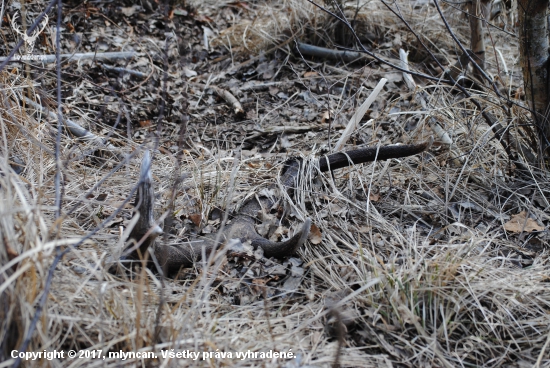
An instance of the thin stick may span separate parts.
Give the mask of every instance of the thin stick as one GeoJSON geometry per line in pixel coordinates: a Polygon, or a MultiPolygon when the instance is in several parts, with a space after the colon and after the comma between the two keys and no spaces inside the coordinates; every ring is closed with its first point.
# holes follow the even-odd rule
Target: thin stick
{"type": "Polygon", "coordinates": [[[376,98],[380,92],[388,79],[382,78],[367,99],[357,110],[348,123],[348,124],[341,137],[337,143],[334,149],[335,152],[340,151],[346,143],[349,138],[356,128],[358,124],[361,120],[372,103],[376,98]]]}
{"type": "Polygon", "coordinates": [[[57,76],[57,119],[58,119],[55,149],[56,175],[55,173],[55,200],[56,214],[55,218],[58,219],[61,215],[62,198],[61,181],[61,172],[62,166],[60,149],[61,145],[61,139],[63,120],[61,100],[61,68],[60,49],[61,47],[60,42],[62,10],[62,4],[61,0],[58,0],[57,7],[56,42],[57,76]]]}
{"type": "Polygon", "coordinates": [[[105,64],[101,64],[101,68],[102,67],[107,70],[126,73],[140,78],[146,78],[147,74],[141,72],[126,68],[120,67],[116,67],[109,65],[105,64]]]}
{"type": "MultiPolygon", "coordinates": [[[[207,89],[211,89],[220,97],[233,107],[234,113],[238,116],[244,115],[244,110],[242,106],[235,96],[228,91],[224,89],[215,86],[209,85],[210,78],[209,78],[206,85],[195,83],[188,83],[190,86],[202,89],[203,91],[207,89]]],[[[195,105],[196,108],[201,100],[204,93],[203,93],[195,105]]]]}
{"type": "Polygon", "coordinates": [[[235,96],[228,91],[224,89],[219,88],[215,86],[211,86],[209,87],[213,90],[223,99],[229,104],[233,107],[235,115],[239,116],[243,116],[245,112],[242,106],[235,96]]]}

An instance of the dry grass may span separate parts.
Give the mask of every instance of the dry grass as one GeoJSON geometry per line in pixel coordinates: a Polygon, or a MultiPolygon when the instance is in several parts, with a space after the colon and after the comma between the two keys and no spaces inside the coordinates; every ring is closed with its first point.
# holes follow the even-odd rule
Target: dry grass
{"type": "MultiPolygon", "coordinates": [[[[406,93],[397,96],[373,122],[364,125],[356,135],[383,131],[383,120],[391,119],[400,127],[414,120],[414,128],[397,132],[381,141],[413,142],[431,135],[430,119],[434,117],[453,139],[452,147],[438,146],[420,156],[355,167],[331,175],[317,175],[311,167],[292,202],[292,230],[307,216],[323,231],[321,245],[307,244],[298,254],[305,272],[294,290],[279,283],[265,283],[269,263],[227,259],[223,256],[199,265],[178,280],[163,280],[146,268],[134,276],[107,273],[107,264],[123,245],[121,223],[128,224],[129,207],[88,240],[79,242],[120,207],[137,180],[139,161],[137,157],[109,176],[116,162],[96,163],[89,159],[67,161],[65,169],[64,213],[75,206],[75,210],[58,224],[54,222],[55,173],[53,124],[19,106],[27,83],[22,75],[3,72],[0,100],[1,137],[0,182],[0,314],[1,368],[13,364],[9,354],[23,343],[51,271],[53,276],[49,295],[27,350],[87,350],[156,352],[160,359],[78,359],[26,362],[26,366],[118,366],[123,365],[194,366],[273,366],[296,367],[329,366],[334,361],[339,341],[332,333],[334,324],[346,324],[339,364],[350,367],[365,366],[550,366],[550,306],[547,231],[536,234],[506,232],[503,227],[510,217],[526,209],[534,220],[546,226],[550,186],[546,176],[536,171],[530,181],[517,178],[506,154],[472,104],[447,86],[424,85],[430,106],[425,111],[406,93]],[[162,358],[161,350],[233,353],[233,357],[191,360],[162,358]],[[237,359],[235,352],[265,352],[271,350],[296,354],[297,359],[237,359]],[[24,174],[17,176],[8,168],[6,159],[16,156],[25,162],[24,174]],[[57,251],[78,244],[54,269],[50,268],[57,251]],[[408,100],[407,114],[390,115],[390,109],[408,100]],[[86,193],[103,178],[103,185],[86,198],[86,193]],[[339,310],[340,319],[330,321],[330,310],[339,310]],[[250,271],[244,275],[238,267],[244,262],[250,271]],[[107,194],[107,199],[97,200],[98,194],[107,194]]],[[[187,154],[179,169],[171,157],[158,152],[154,166],[160,216],[165,216],[175,169],[187,174],[175,206],[177,214],[200,213],[205,219],[213,206],[232,209],[248,194],[276,182],[278,168],[256,157],[231,160],[212,146],[203,156],[187,154]]],[[[327,39],[337,32],[326,27],[326,33],[317,31],[327,18],[311,6],[289,1],[257,7],[253,19],[226,31],[219,40],[256,52],[284,39],[285,32],[316,32],[318,39],[327,39]],[[277,9],[293,9],[283,15],[277,9]]],[[[412,26],[420,30],[447,59],[454,59],[453,47],[431,8],[422,13],[401,4],[412,26]]],[[[357,19],[375,10],[382,26],[364,31],[378,33],[389,42],[410,40],[396,19],[379,3],[367,2],[357,19]]],[[[491,95],[478,96],[502,122],[524,121],[516,109],[508,117],[492,104],[498,101],[491,95]]],[[[514,45],[494,34],[495,44],[512,70],[514,45]]],[[[87,148],[82,142],[63,136],[61,152],[84,152],[87,148]]],[[[144,148],[117,137],[122,154],[144,148]]],[[[466,39],[465,20],[454,21],[459,37],[466,39]]],[[[497,73],[494,53],[488,52],[491,73],[497,73]]]]}

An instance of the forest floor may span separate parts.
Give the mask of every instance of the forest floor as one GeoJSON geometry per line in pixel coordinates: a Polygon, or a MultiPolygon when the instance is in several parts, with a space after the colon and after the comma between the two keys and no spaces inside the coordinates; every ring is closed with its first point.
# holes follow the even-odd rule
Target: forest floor
{"type": "MultiPolygon", "coordinates": [[[[402,72],[368,56],[348,62],[301,54],[299,42],[336,50],[336,45],[355,47],[351,32],[328,14],[305,0],[191,2],[160,5],[152,0],[66,2],[62,4],[61,54],[135,51],[131,58],[63,60],[61,77],[62,115],[109,142],[108,148],[63,132],[59,147],[61,165],[56,165],[57,120],[37,109],[38,104],[55,113],[57,104],[56,64],[12,63],[0,71],[2,135],[0,167],[0,232],[3,244],[0,254],[0,368],[15,364],[11,351],[79,351],[83,358],[25,361],[24,366],[195,366],[322,367],[337,364],[348,367],[419,366],[550,366],[550,311],[548,254],[550,185],[545,175],[526,163],[511,141],[534,147],[530,116],[524,106],[514,13],[504,10],[488,29],[487,68],[501,97],[485,83],[470,84],[464,89],[438,81],[461,54],[432,1],[410,1],[345,3],[343,11],[365,47],[393,65],[400,65],[399,49],[407,50],[411,69],[433,79],[414,77],[415,87],[408,84],[402,72]],[[243,244],[243,254],[218,254],[166,279],[149,267],[132,272],[109,272],[121,253],[132,221],[132,201],[143,151],[152,151],[156,218],[165,230],[158,242],[179,243],[219,231],[225,213],[232,214],[245,199],[255,195],[281,195],[280,170],[288,157],[302,157],[306,165],[298,189],[258,221],[257,231],[274,241],[288,239],[311,217],[313,225],[308,241],[292,258],[268,259],[243,244]],[[345,144],[344,150],[367,146],[419,143],[434,137],[433,147],[419,155],[355,166],[323,174],[316,172],[313,158],[332,153],[350,119],[384,77],[387,82],[345,144]],[[508,130],[499,140],[481,114],[480,107],[508,130]],[[107,354],[121,352],[153,353],[155,357],[123,359],[107,354]],[[56,220],[58,194],[62,194],[61,218],[56,220]],[[408,20],[412,33],[389,8],[408,20]],[[60,185],[56,185],[56,169],[61,168],[60,185]],[[228,92],[241,104],[228,101],[228,92]],[[423,51],[420,39],[432,52],[423,51]],[[91,356],[101,349],[100,360],[91,356]]],[[[27,15],[29,25],[47,5],[46,1],[25,2],[7,1],[0,29],[5,57],[20,39],[11,22],[16,13],[27,15]]],[[[469,45],[468,21],[459,5],[439,4],[457,39],[469,45]]],[[[56,10],[34,45],[35,55],[55,55],[56,10]]],[[[333,3],[328,9],[339,14],[333,3]]]]}

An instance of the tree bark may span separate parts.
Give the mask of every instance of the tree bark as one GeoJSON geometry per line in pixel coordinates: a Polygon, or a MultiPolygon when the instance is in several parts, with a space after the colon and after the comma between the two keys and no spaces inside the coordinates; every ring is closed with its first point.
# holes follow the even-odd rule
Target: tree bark
{"type": "Polygon", "coordinates": [[[523,73],[526,99],[534,113],[534,119],[540,129],[540,133],[544,136],[540,140],[543,151],[548,147],[548,143],[550,139],[550,124],[548,124],[546,117],[546,112],[549,100],[548,97],[549,88],[548,67],[548,50],[549,44],[547,30],[548,24],[547,15],[549,0],[518,0],[519,27],[520,45],[520,61],[523,73]]]}
{"type": "MultiPolygon", "coordinates": [[[[485,70],[485,48],[483,26],[486,25],[489,15],[490,17],[491,4],[491,0],[471,0],[468,6],[470,28],[471,30],[471,48],[475,56],[474,60],[481,69],[485,70]]],[[[482,80],[483,77],[481,72],[474,66],[474,71],[473,69],[474,76],[482,80]]]]}

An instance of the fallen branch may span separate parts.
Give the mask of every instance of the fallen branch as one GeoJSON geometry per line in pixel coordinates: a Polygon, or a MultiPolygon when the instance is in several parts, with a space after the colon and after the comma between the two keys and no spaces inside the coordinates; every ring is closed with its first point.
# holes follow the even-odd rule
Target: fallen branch
{"type": "Polygon", "coordinates": [[[101,64],[101,68],[102,67],[107,70],[116,72],[120,72],[132,75],[141,78],[146,78],[147,74],[141,72],[126,68],[120,67],[116,67],[109,65],[105,64],[101,64]]]}
{"type": "Polygon", "coordinates": [[[209,85],[204,85],[192,83],[189,83],[190,86],[195,87],[202,89],[212,89],[217,95],[223,99],[230,105],[233,107],[235,115],[240,116],[244,116],[245,112],[237,98],[235,97],[228,91],[218,87],[209,85]]]}
{"type": "Polygon", "coordinates": [[[263,82],[265,83],[259,82],[260,83],[255,82],[251,82],[245,83],[241,88],[240,86],[240,91],[252,91],[268,89],[270,87],[284,86],[292,83],[294,82],[284,81],[280,81],[276,82],[263,82]]]}
{"type": "Polygon", "coordinates": [[[299,42],[297,42],[297,50],[303,55],[312,56],[322,58],[326,58],[334,60],[342,60],[348,62],[356,61],[363,58],[367,56],[363,53],[351,51],[347,51],[335,50],[299,42]]]}

